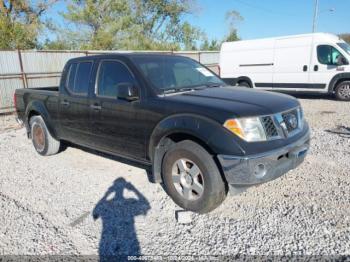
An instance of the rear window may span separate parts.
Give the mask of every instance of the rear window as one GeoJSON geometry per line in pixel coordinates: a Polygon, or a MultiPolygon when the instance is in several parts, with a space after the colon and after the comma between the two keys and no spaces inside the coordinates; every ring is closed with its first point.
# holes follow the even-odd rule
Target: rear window
{"type": "Polygon", "coordinates": [[[83,95],[87,95],[88,94],[88,90],[90,77],[92,66],[92,62],[82,62],[80,63],[74,63],[70,65],[66,86],[69,91],[75,94],[83,95]]]}

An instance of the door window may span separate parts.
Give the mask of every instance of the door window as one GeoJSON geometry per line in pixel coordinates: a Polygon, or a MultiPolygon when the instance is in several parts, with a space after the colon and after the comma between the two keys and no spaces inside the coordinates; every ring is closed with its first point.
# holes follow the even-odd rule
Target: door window
{"type": "Polygon", "coordinates": [[[100,96],[113,98],[117,98],[118,92],[118,85],[122,83],[135,83],[134,78],[128,69],[123,63],[116,61],[102,61],[99,68],[98,78],[97,91],[97,95],[100,96]]]}
{"type": "Polygon", "coordinates": [[[327,65],[338,65],[339,61],[341,61],[344,59],[345,59],[337,49],[329,45],[321,45],[317,47],[317,54],[319,63],[327,65]]]}
{"type": "Polygon", "coordinates": [[[73,64],[71,64],[69,68],[69,71],[66,84],[66,87],[69,91],[74,92],[74,83],[76,74],[77,64],[75,63],[73,64]]]}
{"type": "Polygon", "coordinates": [[[82,95],[87,95],[89,86],[90,75],[92,67],[92,62],[82,62],[80,63],[74,63],[70,65],[68,76],[66,84],[66,88],[72,93],[82,95]]]}

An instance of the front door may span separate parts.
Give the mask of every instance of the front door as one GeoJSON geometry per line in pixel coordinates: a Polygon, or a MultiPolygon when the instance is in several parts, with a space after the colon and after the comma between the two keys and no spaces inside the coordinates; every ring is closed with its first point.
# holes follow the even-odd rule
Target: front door
{"type": "Polygon", "coordinates": [[[311,83],[313,83],[316,88],[324,90],[328,90],[328,85],[334,76],[339,73],[343,73],[346,71],[348,62],[347,60],[336,47],[326,44],[320,44],[315,46],[312,68],[310,77],[311,83]]]}
{"type": "Polygon", "coordinates": [[[112,60],[101,60],[98,68],[95,89],[95,94],[91,102],[90,108],[91,116],[91,127],[94,142],[96,147],[102,150],[121,155],[139,159],[144,159],[145,155],[145,148],[144,131],[139,129],[137,112],[140,105],[140,101],[135,101],[131,102],[124,100],[118,99],[118,84],[127,83],[137,84],[135,78],[124,62],[117,60],[112,60]]]}

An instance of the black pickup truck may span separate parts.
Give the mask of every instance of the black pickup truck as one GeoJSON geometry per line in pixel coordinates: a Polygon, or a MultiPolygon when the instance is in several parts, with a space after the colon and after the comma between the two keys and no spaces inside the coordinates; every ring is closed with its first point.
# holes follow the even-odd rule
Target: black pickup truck
{"type": "Polygon", "coordinates": [[[19,121],[23,122],[37,152],[42,155],[57,154],[64,143],[69,142],[131,160],[148,168],[151,182],[161,182],[167,192],[177,204],[185,209],[200,213],[208,212],[217,207],[225,198],[228,191],[266,182],[278,177],[302,163],[309,147],[309,128],[303,116],[303,112],[298,101],[290,96],[245,88],[227,86],[217,75],[194,60],[180,56],[159,54],[110,54],[76,58],[68,61],[63,71],[59,87],[31,89],[18,89],[15,93],[15,101],[19,121]]]}

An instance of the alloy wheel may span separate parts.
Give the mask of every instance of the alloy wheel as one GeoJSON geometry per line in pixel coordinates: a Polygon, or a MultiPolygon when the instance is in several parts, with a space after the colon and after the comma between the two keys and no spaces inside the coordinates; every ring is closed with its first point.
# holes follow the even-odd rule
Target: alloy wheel
{"type": "Polygon", "coordinates": [[[181,196],[187,200],[191,200],[191,201],[199,199],[202,195],[204,191],[204,181],[202,173],[198,166],[192,161],[188,159],[182,158],[174,162],[172,169],[172,177],[173,183],[177,191],[181,196]]]}

